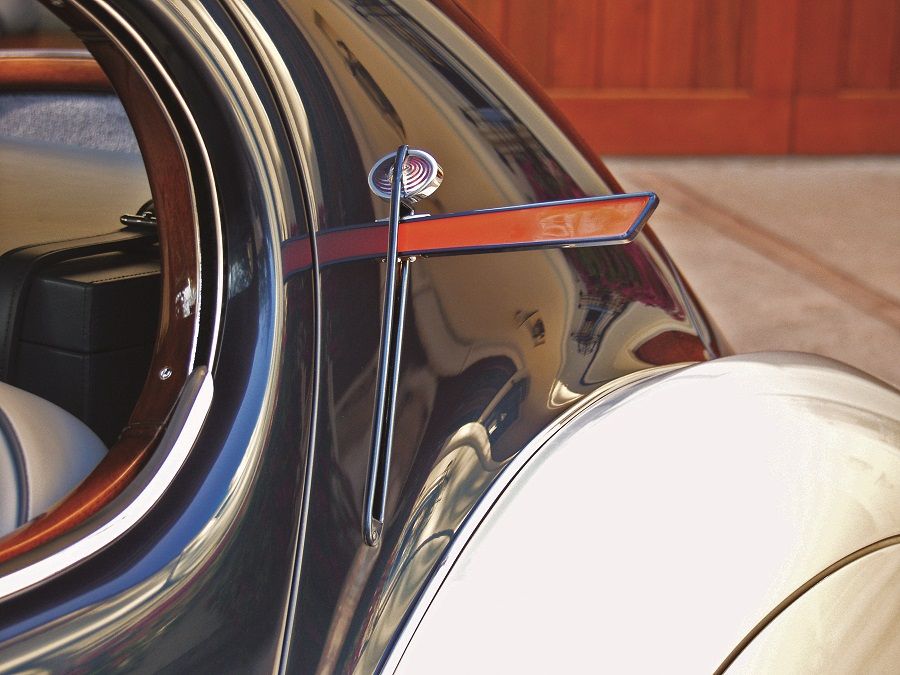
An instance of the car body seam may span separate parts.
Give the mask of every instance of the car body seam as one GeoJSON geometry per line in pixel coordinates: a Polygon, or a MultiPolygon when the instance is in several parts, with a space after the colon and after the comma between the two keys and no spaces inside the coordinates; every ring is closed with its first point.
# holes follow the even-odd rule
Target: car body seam
{"type": "Polygon", "coordinates": [[[762,631],[792,605],[821,582],[847,566],[865,557],[887,548],[900,545],[900,532],[860,548],[841,558],[818,573],[802,584],[777,605],[758,622],[728,655],[714,672],[714,675],[723,675],[727,670],[762,631]]]}

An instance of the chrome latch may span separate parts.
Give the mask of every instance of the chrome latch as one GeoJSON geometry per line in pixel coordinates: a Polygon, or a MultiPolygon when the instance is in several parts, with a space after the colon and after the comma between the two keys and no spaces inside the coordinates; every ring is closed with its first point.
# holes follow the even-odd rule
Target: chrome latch
{"type": "Polygon", "coordinates": [[[156,215],[155,206],[153,200],[149,200],[142,205],[138,210],[137,215],[125,214],[120,217],[120,221],[126,228],[147,229],[151,229],[156,230],[158,226],[156,215]]]}

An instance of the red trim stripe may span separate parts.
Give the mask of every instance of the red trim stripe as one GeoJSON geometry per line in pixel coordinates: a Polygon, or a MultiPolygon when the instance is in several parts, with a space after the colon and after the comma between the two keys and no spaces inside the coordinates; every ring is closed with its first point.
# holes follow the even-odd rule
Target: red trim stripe
{"type": "Polygon", "coordinates": [[[642,214],[650,204],[652,195],[636,195],[609,199],[556,203],[477,212],[465,214],[408,220],[402,223],[399,232],[399,250],[401,254],[422,254],[498,248],[512,248],[555,245],[560,246],[576,243],[614,243],[624,240],[640,222],[642,214]]]}
{"type": "MultiPolygon", "coordinates": [[[[473,253],[503,250],[626,243],[634,238],[656,205],[656,195],[647,193],[494,209],[467,213],[411,218],[401,222],[398,237],[398,250],[401,255],[435,255],[455,253],[473,253]]],[[[329,230],[317,234],[319,261],[322,266],[342,261],[386,256],[387,246],[387,224],[380,222],[372,225],[329,230]]],[[[312,258],[309,239],[304,237],[285,242],[282,251],[285,274],[291,274],[311,267],[312,258]]]]}

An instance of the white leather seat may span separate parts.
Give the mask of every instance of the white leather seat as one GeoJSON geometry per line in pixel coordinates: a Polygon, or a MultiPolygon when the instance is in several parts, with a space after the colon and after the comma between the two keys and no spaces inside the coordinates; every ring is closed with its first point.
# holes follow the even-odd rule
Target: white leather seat
{"type": "Polygon", "coordinates": [[[0,537],[44,512],[74,489],[96,467],[108,450],[102,442],[86,425],[69,413],[45,400],[0,381],[0,537]]]}

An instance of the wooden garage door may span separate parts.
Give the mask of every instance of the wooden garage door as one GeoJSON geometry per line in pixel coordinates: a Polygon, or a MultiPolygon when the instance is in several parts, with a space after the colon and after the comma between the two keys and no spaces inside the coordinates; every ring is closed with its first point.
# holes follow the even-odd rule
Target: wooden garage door
{"type": "Polygon", "coordinates": [[[546,89],[596,150],[606,154],[819,153],[900,152],[900,0],[461,0],[513,53],[546,89]]]}

